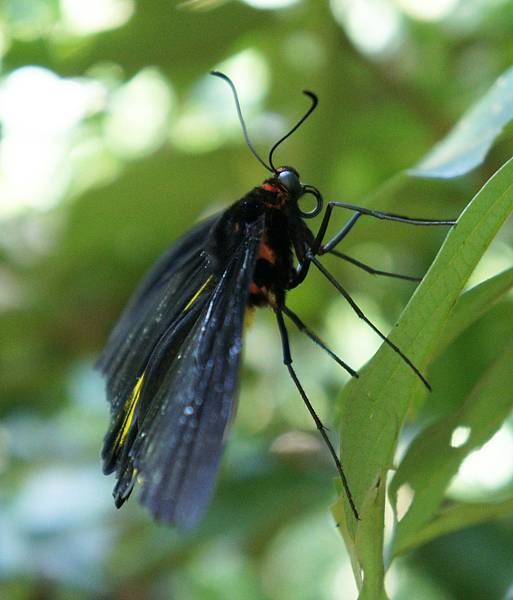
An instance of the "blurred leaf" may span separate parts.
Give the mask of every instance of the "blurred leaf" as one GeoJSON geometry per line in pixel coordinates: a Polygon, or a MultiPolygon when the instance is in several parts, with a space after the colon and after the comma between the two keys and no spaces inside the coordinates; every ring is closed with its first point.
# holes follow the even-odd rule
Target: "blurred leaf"
{"type": "MultiPolygon", "coordinates": [[[[360,379],[350,381],[343,391],[341,402],[341,459],[345,469],[356,505],[361,511],[361,521],[356,522],[344,497],[348,533],[355,542],[356,556],[365,574],[361,598],[365,598],[366,576],[383,569],[375,560],[382,560],[382,554],[375,548],[383,546],[380,531],[384,522],[379,521],[383,506],[369,503],[369,498],[376,495],[376,486],[386,478],[386,473],[391,467],[399,434],[408,408],[413,399],[425,393],[421,383],[404,361],[385,344],[380,349],[360,374],[360,379]]],[[[484,252],[513,208],[513,160],[509,160],[481,189],[459,219],[457,226],[451,230],[430,270],[410,301],[390,337],[418,367],[425,368],[433,354],[461,290],[484,252]]]]}
{"type": "Polygon", "coordinates": [[[414,440],[391,482],[390,490],[391,502],[395,506],[399,489],[406,483],[414,494],[409,510],[397,526],[395,543],[399,546],[409,545],[409,541],[426,522],[442,501],[446,489],[465,457],[488,441],[500,427],[513,406],[513,344],[510,344],[488,370],[475,387],[461,408],[455,413],[427,428],[414,440]],[[463,436],[461,445],[452,435],[459,433],[463,436]]]}
{"type": "Polygon", "coordinates": [[[180,9],[197,10],[210,10],[218,7],[229,0],[185,0],[178,3],[176,7],[180,9]]]}
{"type": "Polygon", "coordinates": [[[492,503],[457,503],[439,512],[434,519],[422,527],[410,538],[397,539],[395,544],[394,553],[398,555],[409,551],[413,548],[446,534],[465,528],[513,514],[513,497],[502,502],[492,503]]]}
{"type": "Polygon", "coordinates": [[[513,68],[509,68],[504,74],[500,76],[485,95],[471,109],[467,111],[456,125],[443,140],[436,145],[414,168],[409,170],[409,174],[421,177],[450,178],[462,175],[470,171],[482,163],[486,155],[506,124],[513,118],[513,68]]]}
{"type": "Polygon", "coordinates": [[[492,307],[494,303],[507,293],[513,286],[513,267],[477,285],[464,293],[459,300],[444,330],[441,340],[437,349],[437,353],[440,353],[469,326],[476,321],[492,307]]]}

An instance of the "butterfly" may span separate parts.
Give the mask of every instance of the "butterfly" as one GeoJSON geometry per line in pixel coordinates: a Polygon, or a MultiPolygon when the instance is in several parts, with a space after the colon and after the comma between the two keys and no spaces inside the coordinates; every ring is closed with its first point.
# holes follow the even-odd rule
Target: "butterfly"
{"type": "Polygon", "coordinates": [[[249,137],[234,84],[225,74],[215,71],[211,73],[225,81],[231,89],[245,140],[252,153],[269,173],[269,177],[222,212],[199,223],[170,246],[138,287],[112,332],[98,365],[106,378],[107,395],[111,406],[111,422],[102,449],[103,469],[106,474],[115,473],[117,481],[113,493],[117,508],[124,504],[138,481],[141,501],[155,519],[184,528],[194,526],[204,514],[213,494],[228,430],[235,410],[245,319],[257,307],[269,307],[274,313],[282,342],[283,362],[332,456],[354,517],[360,518],[340,460],[293,367],[286,318],[326,352],[354,378],[359,374],[341,359],[286,305],[287,294],[303,282],[313,265],[347,301],[352,309],[390,346],[429,389],[429,384],[413,362],[368,319],[346,290],[319,260],[327,252],[373,273],[414,280],[418,278],[375,270],[336,249],[360,219],[365,216],[422,226],[453,225],[456,221],[417,219],[332,200],[325,208],[320,190],[302,182],[298,171],[290,166],[274,166],[274,152],[313,112],[319,101],[314,93],[305,91],[311,106],[291,130],[272,146],[266,163],[257,153],[249,137]],[[324,240],[334,210],[348,209],[353,215],[333,238],[324,240]],[[319,229],[314,235],[305,221],[323,213],[319,229]],[[311,195],[315,204],[311,210],[302,210],[302,200],[311,195]]]}

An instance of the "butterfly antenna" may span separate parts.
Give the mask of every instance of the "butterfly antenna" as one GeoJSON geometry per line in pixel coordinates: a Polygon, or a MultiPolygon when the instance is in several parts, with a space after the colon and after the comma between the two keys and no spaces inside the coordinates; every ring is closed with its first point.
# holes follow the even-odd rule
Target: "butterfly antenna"
{"type": "Polygon", "coordinates": [[[246,143],[252,153],[261,164],[268,170],[275,173],[275,169],[266,164],[264,160],[259,156],[250,139],[242,113],[238,95],[234,84],[230,78],[222,72],[216,71],[211,71],[211,75],[221,78],[230,86],[235,102],[238,116],[246,143]]]}
{"type": "Polygon", "coordinates": [[[303,93],[310,98],[312,103],[308,110],[290,131],[277,141],[271,149],[269,155],[269,163],[273,171],[276,172],[273,162],[273,155],[276,149],[300,127],[303,123],[310,115],[314,111],[318,104],[318,99],[317,95],[310,91],[304,89],[303,93]]]}

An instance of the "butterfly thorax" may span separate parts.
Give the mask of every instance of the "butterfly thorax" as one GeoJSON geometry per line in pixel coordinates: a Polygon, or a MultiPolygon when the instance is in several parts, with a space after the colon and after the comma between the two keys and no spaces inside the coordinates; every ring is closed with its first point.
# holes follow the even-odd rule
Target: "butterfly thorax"
{"type": "Polygon", "coordinates": [[[295,202],[291,201],[289,194],[278,186],[274,180],[270,179],[250,192],[240,203],[244,217],[251,219],[256,214],[264,214],[264,229],[260,243],[258,255],[250,288],[249,306],[283,306],[286,293],[295,274],[294,259],[294,251],[297,245],[298,238],[307,237],[311,234],[297,212],[295,202]]]}
{"type": "Polygon", "coordinates": [[[295,262],[304,260],[306,249],[312,244],[313,236],[301,217],[297,205],[297,199],[279,185],[277,178],[273,177],[264,181],[260,186],[256,187],[226,211],[216,229],[218,233],[216,246],[212,254],[216,256],[231,254],[232,249],[226,246],[226,240],[235,239],[240,235],[245,235],[245,231],[257,220],[263,217],[264,225],[252,278],[248,303],[250,307],[261,306],[283,307],[285,300],[285,295],[295,277],[295,262]]]}

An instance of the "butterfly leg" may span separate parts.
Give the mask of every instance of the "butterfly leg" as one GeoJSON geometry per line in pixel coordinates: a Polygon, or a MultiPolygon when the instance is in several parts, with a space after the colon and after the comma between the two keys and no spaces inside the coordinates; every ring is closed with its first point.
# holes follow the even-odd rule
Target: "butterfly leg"
{"type": "Polygon", "coordinates": [[[353,377],[358,377],[358,373],[340,358],[330,349],[326,345],[300,318],[296,313],[286,306],[282,306],[282,310],[291,320],[301,332],[305,334],[332,358],[353,377]]]}
{"type": "Polygon", "coordinates": [[[291,377],[318,429],[335,463],[345,492],[352,511],[356,519],[360,519],[341,463],[330,441],[325,428],[308,398],[292,366],[292,360],[288,335],[281,308],[275,310],[282,343],[283,357],[283,361],[288,370],[291,377]]]}
{"type": "Polygon", "coordinates": [[[365,322],[390,348],[400,356],[403,360],[415,373],[429,391],[432,389],[428,381],[420,371],[406,355],[402,351],[398,346],[388,339],[386,335],[368,318],[346,290],[326,268],[315,256],[311,255],[310,260],[322,274],[335,288],[343,296],[357,316],[365,322]]]}
{"type": "MultiPolygon", "coordinates": [[[[326,246],[322,246],[322,242],[328,226],[332,210],[329,205],[324,216],[317,234],[310,248],[312,256],[317,255],[321,255],[328,251],[342,240],[350,231],[362,215],[360,212],[353,215],[343,228],[326,246]],[[329,246],[327,250],[325,248],[329,246]]],[[[288,289],[293,289],[303,282],[309,270],[311,257],[307,256],[306,260],[300,263],[296,269],[296,273],[294,278],[290,284],[288,289]]]]}
{"type": "Polygon", "coordinates": [[[333,255],[373,275],[383,276],[416,282],[420,282],[423,278],[375,269],[369,265],[337,250],[329,250],[328,252],[333,255]]]}
{"type": "Polygon", "coordinates": [[[362,262],[334,249],[349,233],[361,216],[365,215],[387,220],[391,220],[414,225],[454,225],[456,221],[450,220],[439,220],[417,219],[380,211],[374,211],[351,204],[341,202],[331,201],[328,205],[314,242],[312,246],[312,253],[318,256],[329,253],[358,267],[371,274],[390,277],[412,281],[421,281],[421,278],[376,269],[362,262]],[[355,211],[355,213],[338,233],[330,240],[323,244],[324,238],[335,206],[355,211]]]}
{"type": "Polygon", "coordinates": [[[455,226],[456,220],[442,220],[418,219],[392,213],[372,210],[352,204],[338,201],[329,201],[312,248],[314,255],[323,254],[333,249],[349,232],[359,218],[364,215],[385,220],[394,221],[413,225],[426,226],[455,226]],[[348,222],[339,233],[336,234],[330,241],[325,244],[323,242],[331,217],[334,208],[344,208],[355,212],[355,214],[348,222]]]}

